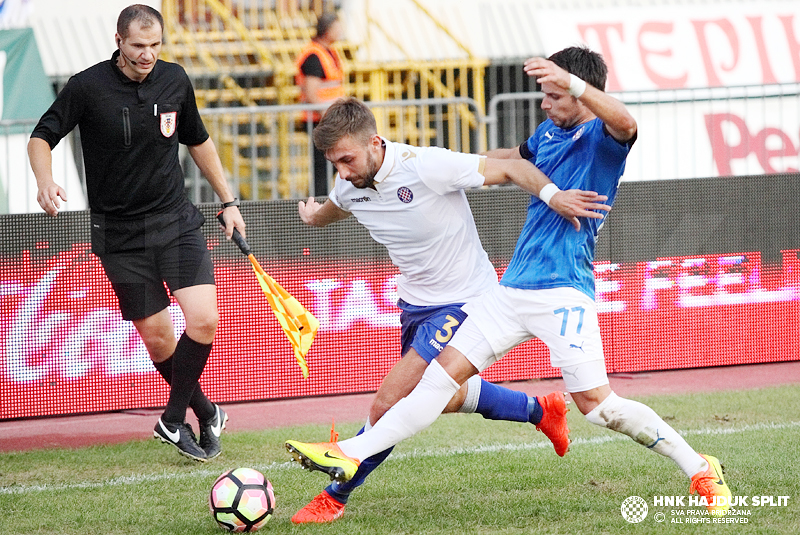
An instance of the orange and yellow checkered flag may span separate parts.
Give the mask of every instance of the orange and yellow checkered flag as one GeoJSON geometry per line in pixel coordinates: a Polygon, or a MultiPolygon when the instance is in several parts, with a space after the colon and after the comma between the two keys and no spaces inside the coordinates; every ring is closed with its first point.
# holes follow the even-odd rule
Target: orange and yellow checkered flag
{"type": "Polygon", "coordinates": [[[309,376],[308,366],[305,357],[312,344],[319,326],[319,321],[295,298],[291,295],[267,273],[263,270],[253,255],[248,255],[256,276],[269,304],[293,347],[295,357],[301,368],[304,378],[309,376]]]}
{"type": "MultiPolygon", "coordinates": [[[[312,344],[319,326],[319,321],[295,298],[290,294],[268,274],[262,268],[252,253],[248,243],[235,228],[232,239],[251,262],[258,281],[266,297],[269,304],[293,348],[295,357],[301,369],[304,378],[309,377],[309,370],[305,358],[312,344]]],[[[224,228],[225,224],[220,211],[216,217],[224,228]]]]}

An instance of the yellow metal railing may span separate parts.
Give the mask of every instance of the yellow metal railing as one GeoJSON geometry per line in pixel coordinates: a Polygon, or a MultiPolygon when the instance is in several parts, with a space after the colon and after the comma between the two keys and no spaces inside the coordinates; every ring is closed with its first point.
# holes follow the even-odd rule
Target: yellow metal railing
{"type": "MultiPolygon", "coordinates": [[[[313,35],[317,17],[323,12],[334,8],[333,1],[277,0],[274,4],[260,0],[162,0],[165,23],[164,59],[182,64],[194,81],[199,106],[213,108],[289,105],[297,102],[299,91],[294,82],[296,56],[313,35]]],[[[383,62],[357,60],[355,46],[346,42],[336,44],[343,61],[346,93],[365,101],[380,102],[438,98],[453,99],[453,103],[433,110],[423,107],[375,108],[380,133],[391,139],[417,145],[437,144],[468,152],[485,150],[485,133],[474,134],[485,127],[476,120],[474,111],[457,99],[471,98],[479,106],[478,113],[484,113],[484,70],[488,62],[476,56],[461,42],[418,0],[412,0],[421,17],[429,17],[466,57],[439,61],[414,61],[399,42],[370,13],[380,5],[366,0],[368,32],[380,32],[410,59],[405,61],[383,62]]],[[[256,129],[271,134],[252,138],[265,145],[261,151],[270,153],[271,186],[265,188],[251,181],[239,191],[243,199],[294,195],[307,189],[309,177],[307,162],[311,142],[306,125],[298,124],[297,114],[279,114],[278,123],[262,124],[256,129]]],[[[240,152],[239,131],[251,131],[252,124],[244,125],[242,115],[230,114],[226,117],[217,117],[211,130],[227,171],[240,175],[247,169],[255,170],[267,164],[248,165],[240,152]]]]}
{"type": "MultiPolygon", "coordinates": [[[[409,71],[420,79],[415,81],[418,85],[421,98],[443,98],[466,97],[472,98],[482,106],[484,101],[484,71],[489,62],[475,56],[469,48],[465,45],[418,0],[411,0],[417,9],[434,23],[436,27],[448,36],[452,41],[467,57],[463,59],[445,60],[420,62],[412,60],[406,46],[386,30],[372,11],[374,3],[366,2],[367,10],[368,40],[373,29],[379,31],[389,42],[410,60],[400,65],[370,64],[358,65],[357,68],[371,69],[379,78],[374,85],[370,84],[370,90],[376,87],[385,93],[385,73],[394,67],[409,71]]],[[[469,108],[462,105],[455,105],[454,109],[449,110],[447,120],[452,121],[450,114],[458,113],[464,121],[462,127],[478,127],[477,123],[469,108]]],[[[450,129],[449,145],[455,144],[455,136],[459,135],[463,138],[468,133],[463,130],[450,129]]],[[[421,144],[428,141],[423,134],[421,144]]],[[[486,150],[481,145],[478,150],[486,150]]],[[[389,100],[385,98],[378,100],[389,100]]]]}
{"type": "MultiPolygon", "coordinates": [[[[309,178],[312,167],[308,130],[312,124],[304,124],[287,134],[281,130],[281,125],[314,105],[294,105],[224,108],[206,108],[201,111],[205,124],[217,144],[227,149],[223,158],[230,162],[229,179],[232,186],[246,199],[302,198],[309,194],[309,178]],[[304,180],[286,180],[287,173],[291,176],[308,177],[304,180]],[[288,149],[279,142],[286,137],[288,149]]],[[[481,145],[486,143],[481,139],[483,128],[474,129],[462,123],[460,114],[453,114],[446,120],[448,107],[465,106],[472,111],[480,126],[484,126],[486,121],[476,102],[466,98],[458,97],[449,99],[424,99],[380,102],[366,102],[376,117],[382,117],[384,122],[378,126],[381,133],[390,129],[395,132],[394,140],[409,142],[427,135],[428,145],[445,146],[457,151],[468,151],[468,146],[461,145],[474,136],[481,145]],[[449,145],[447,131],[452,129],[469,133],[461,138],[457,136],[455,145],[449,145]]],[[[204,184],[197,175],[198,171],[192,166],[189,176],[192,191],[197,192],[196,201],[204,200],[199,193],[204,184]]]]}

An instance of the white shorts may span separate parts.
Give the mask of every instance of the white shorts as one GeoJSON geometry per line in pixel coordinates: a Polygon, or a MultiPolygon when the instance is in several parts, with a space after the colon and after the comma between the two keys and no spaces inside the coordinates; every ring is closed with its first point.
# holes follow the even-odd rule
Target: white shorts
{"type": "Polygon", "coordinates": [[[479,371],[483,371],[514,347],[535,337],[539,338],[549,347],[551,365],[561,370],[569,392],[580,392],[608,383],[605,367],[601,336],[595,302],[580,291],[570,288],[563,288],[539,290],[523,290],[499,285],[491,291],[468,303],[463,308],[469,316],[448,344],[462,353],[479,371]]]}

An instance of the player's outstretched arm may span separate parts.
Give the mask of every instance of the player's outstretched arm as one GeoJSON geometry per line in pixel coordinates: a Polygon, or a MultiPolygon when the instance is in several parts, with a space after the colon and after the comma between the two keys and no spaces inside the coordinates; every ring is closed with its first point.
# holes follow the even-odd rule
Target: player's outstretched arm
{"type": "Polygon", "coordinates": [[[603,203],[608,197],[596,193],[579,190],[560,191],[548,177],[529,161],[521,158],[511,159],[504,159],[486,158],[483,173],[485,180],[484,185],[493,185],[511,182],[546,202],[552,209],[570,221],[576,229],[580,229],[579,217],[602,219],[604,215],[593,210],[609,211],[611,207],[603,203]]]}
{"type": "Polygon", "coordinates": [[[65,189],[55,183],[52,177],[52,153],[49,145],[45,140],[34,137],[28,142],[28,152],[30,164],[37,182],[37,201],[44,211],[49,215],[55,217],[60,209],[60,200],[67,201],[65,189]]]}
{"type": "Polygon", "coordinates": [[[489,158],[498,159],[523,159],[519,151],[519,147],[514,147],[512,148],[499,148],[487,151],[481,154],[489,158]]]}
{"type": "Polygon", "coordinates": [[[513,159],[487,157],[484,162],[482,173],[484,177],[484,186],[512,183],[534,195],[539,196],[539,192],[548,184],[552,184],[551,180],[534,165],[530,162],[521,158],[513,159]]]}
{"type": "Polygon", "coordinates": [[[309,197],[307,201],[299,201],[298,206],[298,212],[303,222],[310,226],[323,227],[327,225],[344,219],[350,216],[350,212],[341,209],[336,204],[329,200],[322,204],[318,203],[314,197],[309,197]]]}

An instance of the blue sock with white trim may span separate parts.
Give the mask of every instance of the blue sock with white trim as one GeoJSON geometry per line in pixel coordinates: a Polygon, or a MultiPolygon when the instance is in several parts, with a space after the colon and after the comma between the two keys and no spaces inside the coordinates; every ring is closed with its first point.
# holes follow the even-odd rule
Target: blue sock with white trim
{"type": "MultiPolygon", "coordinates": [[[[480,384],[480,394],[475,412],[479,413],[486,419],[522,422],[529,422],[537,424],[542,420],[542,409],[537,399],[529,396],[523,392],[516,391],[497,385],[481,379],[480,384]]],[[[474,383],[470,383],[470,389],[474,383]]]]}

